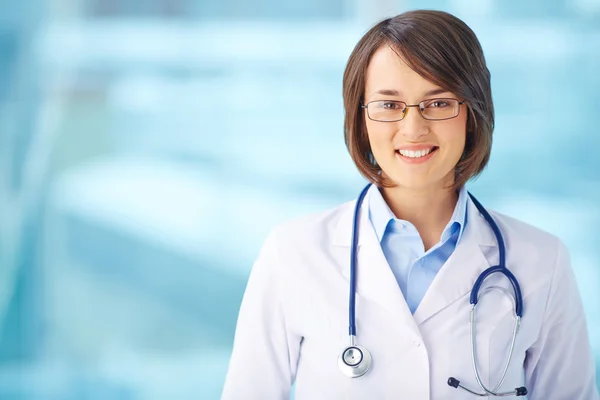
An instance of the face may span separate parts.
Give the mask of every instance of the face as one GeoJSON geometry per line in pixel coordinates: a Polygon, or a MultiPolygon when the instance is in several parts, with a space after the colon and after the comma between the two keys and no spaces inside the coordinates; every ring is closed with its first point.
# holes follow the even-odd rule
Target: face
{"type": "MultiPolygon", "coordinates": [[[[467,111],[466,104],[461,104],[458,117],[439,121],[425,120],[417,107],[408,108],[403,120],[395,122],[384,122],[374,121],[368,118],[366,109],[364,109],[368,137],[373,154],[384,175],[400,186],[413,189],[431,189],[447,187],[454,182],[454,169],[461,157],[465,146],[467,111]],[[414,157],[429,152],[421,157],[414,157]]],[[[408,67],[389,46],[383,45],[373,56],[367,70],[364,98],[364,104],[379,100],[398,100],[410,105],[417,104],[424,100],[440,98],[462,99],[425,79],[408,67]]],[[[444,103],[433,103],[434,106],[444,103]]]]}

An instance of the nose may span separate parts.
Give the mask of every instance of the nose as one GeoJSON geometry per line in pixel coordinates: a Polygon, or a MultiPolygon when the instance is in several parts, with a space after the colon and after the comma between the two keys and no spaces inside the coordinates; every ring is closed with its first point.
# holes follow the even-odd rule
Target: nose
{"type": "Polygon", "coordinates": [[[428,134],[429,130],[428,121],[423,118],[418,107],[419,106],[407,108],[404,118],[399,122],[399,131],[406,139],[413,140],[428,134]]]}

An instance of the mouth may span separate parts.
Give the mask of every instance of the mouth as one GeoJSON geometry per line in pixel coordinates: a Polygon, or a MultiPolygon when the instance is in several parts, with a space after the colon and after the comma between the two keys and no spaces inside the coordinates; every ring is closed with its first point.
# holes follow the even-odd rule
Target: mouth
{"type": "Polygon", "coordinates": [[[432,148],[414,151],[410,150],[396,150],[396,153],[403,157],[403,158],[414,159],[420,159],[431,155],[440,148],[437,146],[433,146],[432,148]]]}

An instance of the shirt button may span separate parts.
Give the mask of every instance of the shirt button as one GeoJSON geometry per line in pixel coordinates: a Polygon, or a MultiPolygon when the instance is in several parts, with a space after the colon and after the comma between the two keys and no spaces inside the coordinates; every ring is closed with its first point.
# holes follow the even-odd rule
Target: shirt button
{"type": "Polygon", "coordinates": [[[418,339],[415,339],[414,338],[413,343],[415,346],[416,347],[420,347],[421,343],[422,342],[418,339]]]}

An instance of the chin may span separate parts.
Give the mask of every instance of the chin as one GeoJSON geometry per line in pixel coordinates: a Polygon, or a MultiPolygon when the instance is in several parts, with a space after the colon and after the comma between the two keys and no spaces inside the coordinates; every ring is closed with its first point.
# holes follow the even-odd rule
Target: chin
{"type": "Polygon", "coordinates": [[[390,177],[397,187],[401,187],[407,189],[415,190],[419,190],[435,188],[439,188],[448,185],[445,180],[441,179],[432,179],[431,177],[425,178],[426,177],[420,178],[413,176],[407,177],[396,176],[398,177],[390,177]]]}
{"type": "Polygon", "coordinates": [[[398,179],[393,179],[393,181],[396,185],[396,186],[408,189],[424,189],[428,187],[432,186],[433,182],[426,180],[408,179],[396,178],[398,179]]]}

